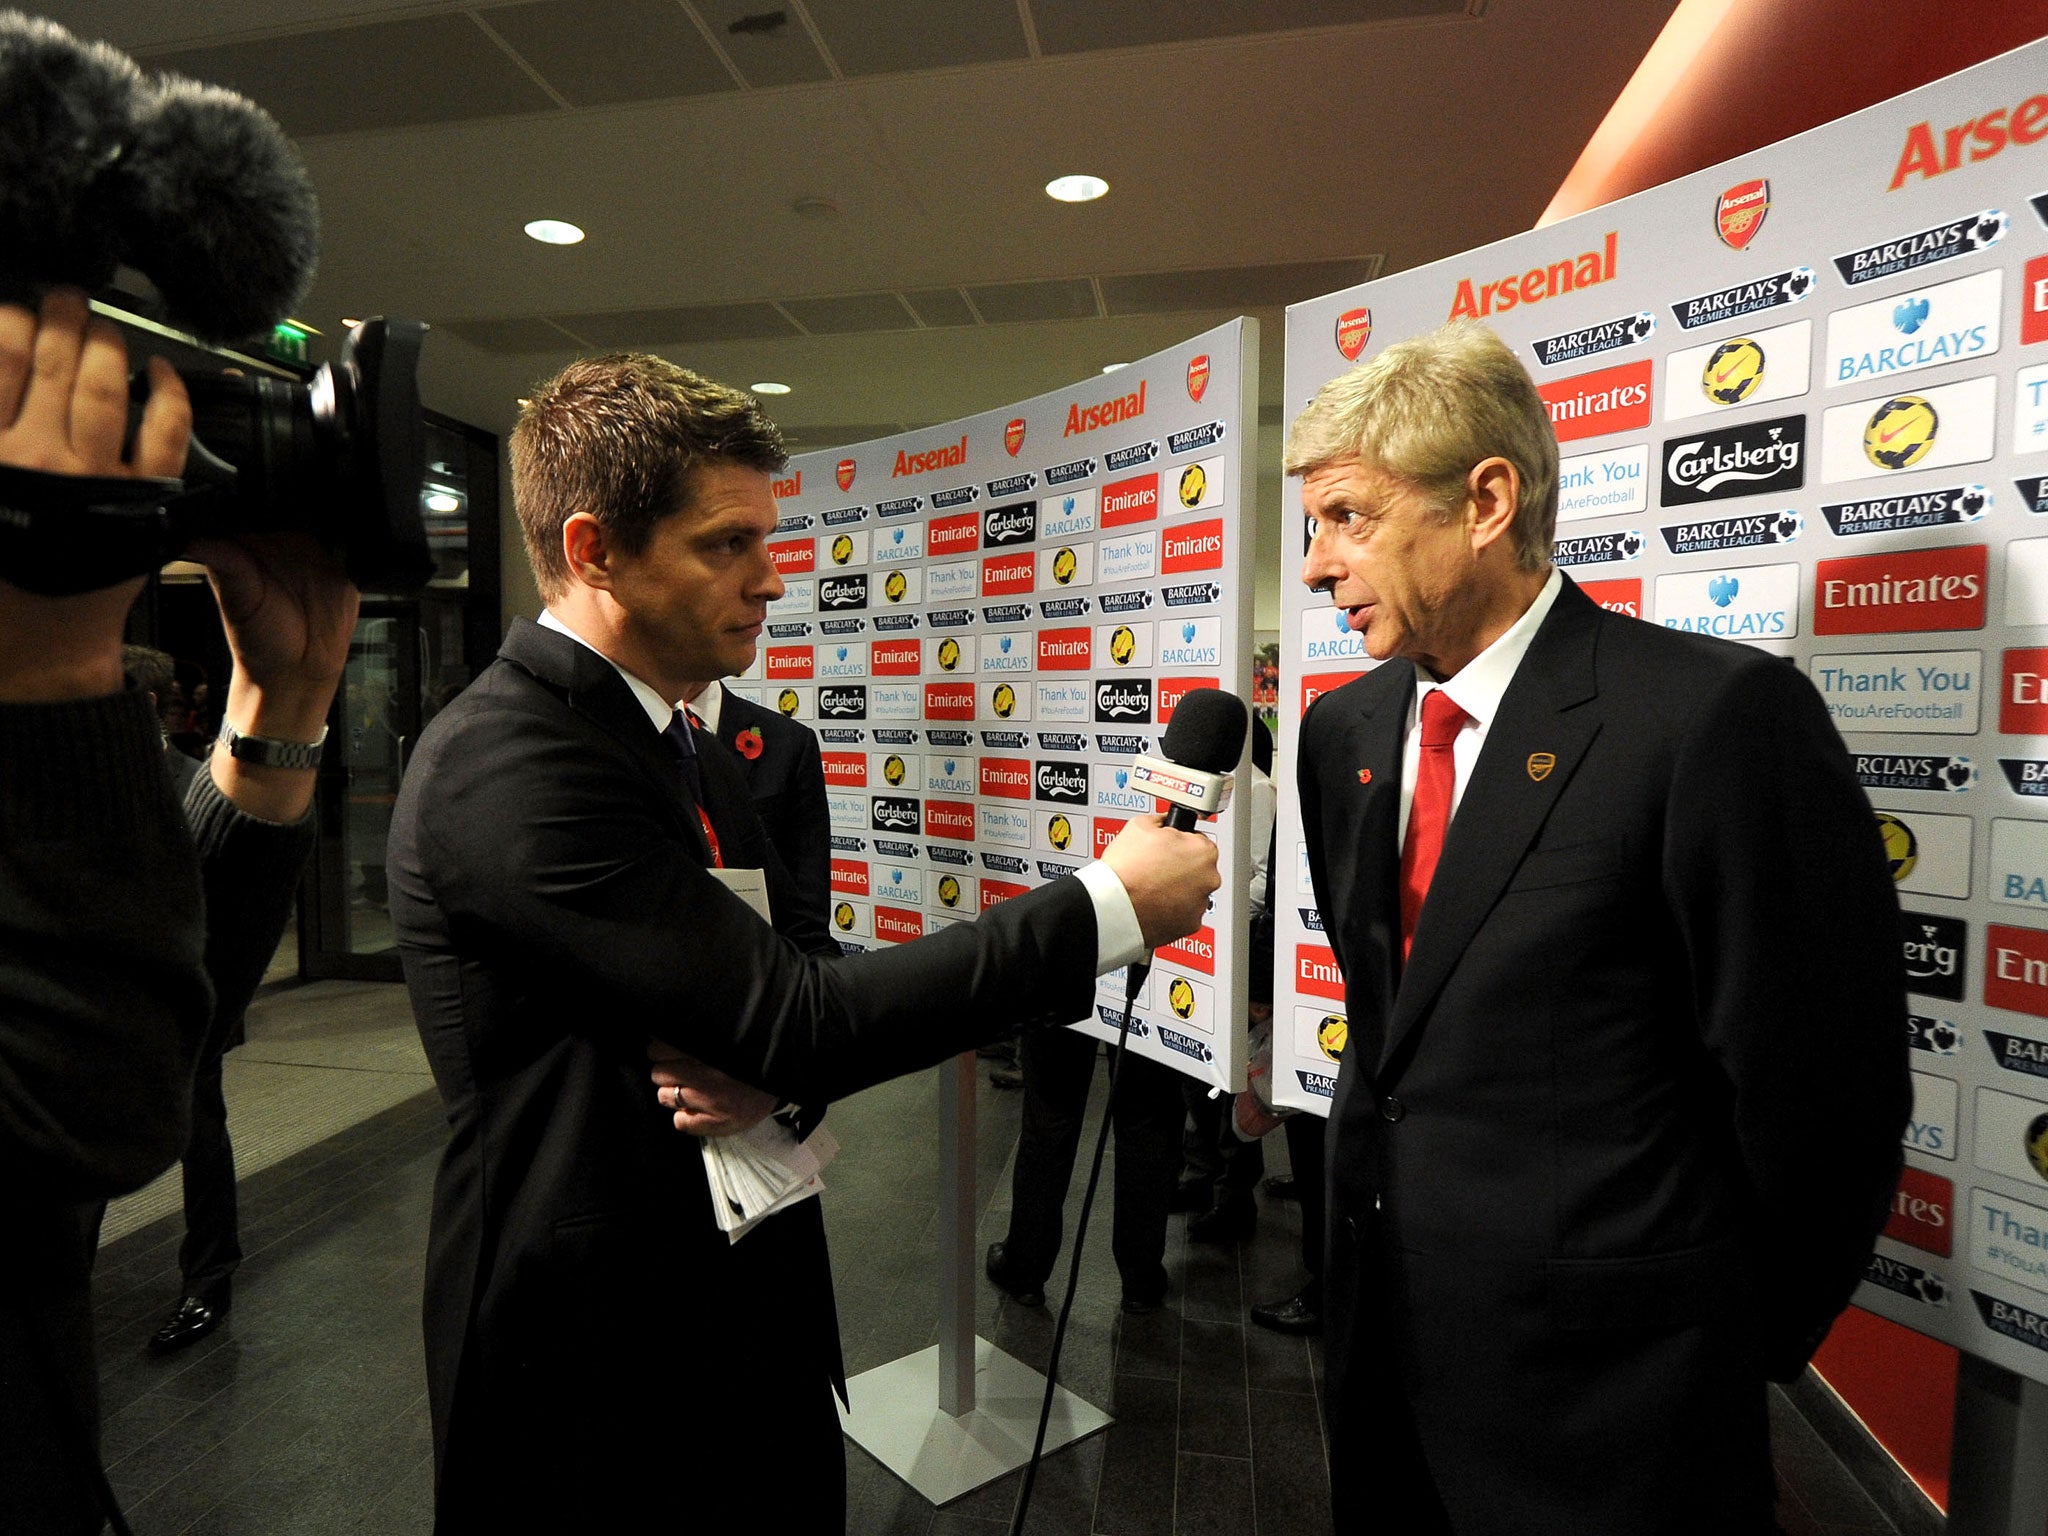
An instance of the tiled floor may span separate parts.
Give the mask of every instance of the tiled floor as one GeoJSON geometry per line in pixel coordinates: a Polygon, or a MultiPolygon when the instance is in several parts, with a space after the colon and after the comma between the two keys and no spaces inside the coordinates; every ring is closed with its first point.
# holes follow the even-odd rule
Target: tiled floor
{"type": "MultiPolygon", "coordinates": [[[[219,1333],[166,1362],[145,1355],[143,1342],[176,1297],[175,1212],[106,1246],[97,1278],[108,1471],[138,1534],[426,1533],[432,1524],[429,1443],[418,1317],[428,1198],[444,1126],[432,1092],[416,1095],[243,1180],[244,1250],[233,1315],[219,1333]]],[[[1266,1203],[1255,1239],[1234,1249],[1189,1245],[1176,1217],[1166,1258],[1175,1286],[1167,1308],[1146,1318],[1124,1318],[1100,1206],[1060,1367],[1061,1382],[1118,1416],[1112,1428],[1046,1461],[1037,1482],[1029,1530],[1049,1536],[1169,1536],[1173,1533],[1310,1536],[1329,1528],[1314,1346],[1248,1325],[1247,1303],[1286,1296],[1299,1284],[1297,1207],[1266,1203]]],[[[845,1150],[828,1174],[827,1215],[850,1375],[935,1342],[938,1151],[933,1073],[873,1090],[834,1108],[832,1124],[845,1150]]],[[[1788,1401],[1773,1397],[1774,1429],[1788,1536],[1893,1536],[1894,1531],[1788,1401]]],[[[1013,1475],[937,1511],[862,1451],[849,1446],[849,1531],[862,1536],[961,1536],[1005,1530],[1016,1493],[1013,1475]]],[[[1004,1230],[1019,1104],[982,1084],[977,1184],[984,1203],[976,1251],[1004,1230]]],[[[1055,1313],[1019,1307],[980,1285],[978,1331],[1023,1361],[1044,1364],[1055,1313]]],[[[358,1005],[405,1017],[401,988],[358,1005]]],[[[1277,1136],[1267,1154],[1276,1169],[1286,1156],[1277,1136]]]]}

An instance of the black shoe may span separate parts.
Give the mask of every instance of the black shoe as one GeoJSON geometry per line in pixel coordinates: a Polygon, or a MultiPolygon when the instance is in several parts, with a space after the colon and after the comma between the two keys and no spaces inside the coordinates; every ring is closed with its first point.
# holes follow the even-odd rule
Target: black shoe
{"type": "Polygon", "coordinates": [[[1293,1297],[1278,1303],[1254,1305],[1249,1309],[1252,1320],[1260,1326],[1283,1334],[1306,1335],[1320,1333],[1322,1324],[1319,1289],[1312,1284],[1293,1297]]]}
{"type": "Polygon", "coordinates": [[[1022,1285],[1014,1282],[1006,1276],[1006,1244],[998,1241],[991,1244],[985,1256],[985,1272],[990,1281],[999,1289],[1022,1306],[1037,1308],[1046,1305],[1042,1286],[1022,1285]]]}
{"type": "Polygon", "coordinates": [[[1013,1066],[995,1066],[989,1070],[989,1081],[992,1087],[999,1090],[1011,1091],[1020,1090],[1024,1085],[1024,1077],[1021,1069],[1013,1066]]]}
{"type": "Polygon", "coordinates": [[[1295,1176],[1288,1174],[1268,1177],[1263,1181],[1263,1189],[1268,1198],[1279,1200],[1299,1200],[1299,1190],[1295,1176]]]}
{"type": "Polygon", "coordinates": [[[1256,1226],[1256,1206],[1248,1196],[1232,1196],[1225,1199],[1208,1212],[1191,1220],[1188,1229],[1189,1241],[1224,1245],[1250,1239],[1256,1226]]]}
{"type": "Polygon", "coordinates": [[[1206,1212],[1213,1206],[1215,1197],[1213,1183],[1190,1181],[1184,1181],[1177,1185],[1170,1199],[1169,1210],[1176,1213],[1187,1212],[1206,1212]]]}
{"type": "Polygon", "coordinates": [[[1123,1294],[1121,1302],[1122,1313],[1135,1316],[1147,1315],[1158,1311],[1164,1303],[1164,1293],[1146,1294],[1126,1290],[1123,1294]]]}
{"type": "Polygon", "coordinates": [[[196,1296],[184,1296],[175,1314],[149,1338],[148,1349],[155,1354],[167,1354],[186,1348],[215,1330],[229,1309],[228,1299],[223,1296],[210,1301],[196,1296]]]}
{"type": "Polygon", "coordinates": [[[1014,1065],[1018,1057],[1017,1042],[1013,1039],[992,1042],[976,1048],[975,1054],[979,1059],[1003,1061],[1014,1065]]]}

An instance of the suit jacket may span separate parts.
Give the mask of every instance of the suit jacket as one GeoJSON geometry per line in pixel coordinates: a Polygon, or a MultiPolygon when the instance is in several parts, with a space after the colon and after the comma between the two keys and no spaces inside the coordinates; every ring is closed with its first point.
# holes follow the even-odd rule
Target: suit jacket
{"type": "MultiPolygon", "coordinates": [[[[913,946],[830,961],[800,951],[705,873],[710,851],[669,749],[612,666],[570,638],[517,620],[496,662],[425,732],[396,806],[390,850],[391,910],[416,1016],[453,1132],[435,1184],[424,1316],[436,1454],[438,1530],[625,1528],[638,1519],[743,1520],[781,1509],[802,1529],[820,1478],[790,1480],[790,1462],[838,1466],[838,1429],[827,1386],[838,1366],[821,1229],[814,1201],[730,1246],[712,1221],[697,1142],[676,1132],[648,1080],[644,1046],[652,1035],[779,1095],[812,1106],[962,1051],[1034,1011],[1079,1015],[1092,999],[1093,910],[1078,881],[1058,882],[913,946]]],[[[701,752],[706,802],[728,866],[761,861],[767,846],[730,762],[701,752]]]]}
{"type": "Polygon", "coordinates": [[[831,905],[830,871],[831,851],[828,802],[818,739],[811,727],[727,691],[721,703],[716,738],[737,753],[752,805],[791,879],[799,908],[823,923],[831,905]],[[756,744],[743,748],[738,738],[745,731],[757,732],[756,744]]]}
{"type": "Polygon", "coordinates": [[[1790,664],[1758,651],[1605,613],[1567,581],[1507,691],[1450,828],[1405,969],[1401,963],[1396,826],[1414,667],[1397,659],[1317,701],[1303,720],[1298,774],[1316,902],[1345,977],[1349,1038],[1331,1115],[1330,1222],[1332,1460],[1340,1523],[1415,1500],[1387,1529],[1429,1531],[1436,1497],[1455,1531],[1623,1533],[1754,1529],[1770,1498],[1762,1377],[1796,1374],[1853,1289],[1896,1182],[1909,1096],[1897,906],[1869,809],[1818,696],[1790,664]]]}

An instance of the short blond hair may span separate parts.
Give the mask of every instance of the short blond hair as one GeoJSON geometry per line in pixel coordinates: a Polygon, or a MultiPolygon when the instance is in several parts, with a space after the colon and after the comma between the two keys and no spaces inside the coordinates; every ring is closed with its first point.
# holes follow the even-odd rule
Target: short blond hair
{"type": "Polygon", "coordinates": [[[1521,486],[1511,538],[1519,567],[1538,572],[1549,564],[1554,534],[1558,477],[1557,445],[1548,410],[1526,369],[1492,328],[1470,321],[1458,321],[1391,345],[1372,359],[1326,383],[1289,431],[1283,473],[1295,477],[1340,461],[1356,461],[1412,482],[1448,510],[1461,503],[1470,469],[1485,458],[1499,456],[1515,466],[1521,486]]]}

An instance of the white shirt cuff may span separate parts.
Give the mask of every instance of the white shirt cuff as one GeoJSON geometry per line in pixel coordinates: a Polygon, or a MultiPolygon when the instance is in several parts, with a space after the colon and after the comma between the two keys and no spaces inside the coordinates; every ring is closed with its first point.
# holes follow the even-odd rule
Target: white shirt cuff
{"type": "Polygon", "coordinates": [[[1076,875],[1089,893],[1095,913],[1098,939],[1095,973],[1101,975],[1149,956],[1133,904],[1119,878],[1108,866],[1098,861],[1092,861],[1076,870],[1076,875]]]}

